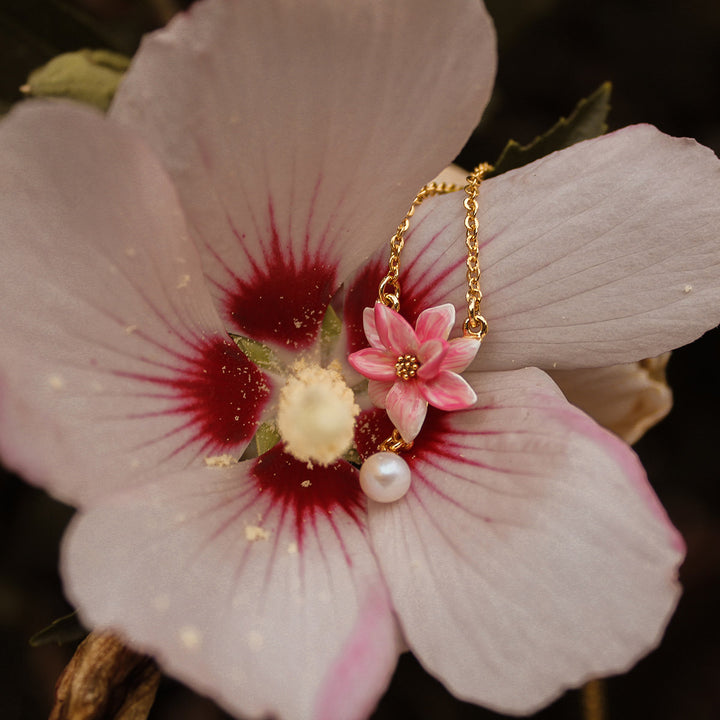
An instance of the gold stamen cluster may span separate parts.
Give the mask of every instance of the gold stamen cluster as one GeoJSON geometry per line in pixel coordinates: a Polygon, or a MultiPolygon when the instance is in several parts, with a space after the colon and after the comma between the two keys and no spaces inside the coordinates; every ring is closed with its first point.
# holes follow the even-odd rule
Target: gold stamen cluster
{"type": "Polygon", "coordinates": [[[416,376],[419,365],[417,358],[411,355],[407,355],[398,356],[395,366],[396,375],[404,380],[408,380],[416,376]]]}

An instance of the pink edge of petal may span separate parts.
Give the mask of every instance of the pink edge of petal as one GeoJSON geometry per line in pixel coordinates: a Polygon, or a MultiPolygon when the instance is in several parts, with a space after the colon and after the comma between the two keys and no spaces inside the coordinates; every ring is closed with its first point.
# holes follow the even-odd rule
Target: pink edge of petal
{"type": "Polygon", "coordinates": [[[375,348],[368,348],[353,353],[348,356],[348,362],[354,369],[364,376],[370,379],[383,382],[393,381],[396,377],[395,360],[389,356],[388,352],[375,348]]]}
{"type": "Polygon", "coordinates": [[[450,302],[439,306],[428,308],[420,313],[416,322],[416,334],[420,343],[433,339],[447,340],[455,322],[455,307],[450,302]]]}
{"type": "Polygon", "coordinates": [[[575,426],[577,430],[597,443],[624,471],[627,477],[641,498],[655,517],[662,522],[668,533],[669,542],[674,549],[685,556],[686,551],[686,545],[682,536],[672,523],[666,511],[655,494],[640,460],[634,451],[622,440],[615,435],[603,428],[590,418],[584,415],[579,417],[576,411],[573,407],[572,410],[557,409],[553,411],[559,416],[567,415],[571,425],[575,426]]]}
{"type": "Polygon", "coordinates": [[[347,640],[317,695],[316,720],[361,720],[369,716],[375,707],[379,698],[389,685],[400,651],[399,631],[392,611],[387,589],[379,583],[369,588],[360,608],[355,628],[347,640]]]}

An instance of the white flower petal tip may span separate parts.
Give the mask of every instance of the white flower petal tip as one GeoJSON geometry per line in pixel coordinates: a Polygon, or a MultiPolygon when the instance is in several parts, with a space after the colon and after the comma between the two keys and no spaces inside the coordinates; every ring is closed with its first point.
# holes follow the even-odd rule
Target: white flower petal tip
{"type": "Polygon", "coordinates": [[[375,406],[387,408],[388,414],[405,442],[412,442],[420,431],[429,405],[445,411],[455,411],[470,408],[476,401],[476,393],[458,373],[466,369],[479,350],[480,342],[472,338],[447,339],[455,321],[455,307],[449,303],[426,309],[418,316],[415,329],[396,311],[377,301],[373,309],[366,308],[364,312],[364,324],[366,335],[372,347],[351,353],[348,358],[350,365],[370,380],[370,397],[375,406]]]}

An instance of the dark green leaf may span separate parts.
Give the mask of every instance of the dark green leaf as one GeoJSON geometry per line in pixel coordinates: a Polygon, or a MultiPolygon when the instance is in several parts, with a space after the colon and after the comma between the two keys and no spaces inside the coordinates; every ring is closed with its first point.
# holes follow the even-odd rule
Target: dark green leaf
{"type": "Polygon", "coordinates": [[[31,646],[36,647],[46,645],[53,643],[60,645],[78,640],[86,635],[88,631],[80,624],[76,611],[54,621],[47,627],[32,636],[29,642],[31,646]]]}
{"type": "Polygon", "coordinates": [[[30,74],[27,84],[21,88],[26,94],[36,97],[54,97],[72,99],[94,106],[104,111],[108,108],[118,86],[130,62],[129,57],[107,50],[93,50],[85,49],[75,52],[61,54],[30,74]]]}
{"type": "Polygon", "coordinates": [[[523,146],[513,140],[509,141],[494,166],[494,170],[486,176],[491,177],[532,162],[553,152],[570,146],[580,141],[590,139],[603,134],[608,130],[606,121],[610,108],[611,83],[606,82],[587,98],[580,101],[568,118],[562,118],[549,130],[544,134],[535,138],[531,143],[523,146]]]}

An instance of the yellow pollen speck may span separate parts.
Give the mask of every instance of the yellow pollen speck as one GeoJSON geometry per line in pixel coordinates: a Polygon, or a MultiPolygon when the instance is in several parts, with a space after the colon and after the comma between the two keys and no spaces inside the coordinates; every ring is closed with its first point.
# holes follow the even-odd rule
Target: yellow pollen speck
{"type": "Polygon", "coordinates": [[[60,376],[56,375],[53,375],[48,378],[48,382],[51,388],[55,390],[60,390],[64,388],[65,384],[64,380],[60,376]]]}
{"type": "Polygon", "coordinates": [[[152,604],[155,609],[160,612],[164,612],[169,609],[170,605],[170,598],[166,595],[158,595],[153,599],[152,604]]]}
{"type": "Polygon", "coordinates": [[[276,427],[285,444],[285,450],[304,463],[316,462],[321,465],[331,464],[345,453],[353,442],[355,419],[361,410],[355,402],[353,393],[344,380],[336,363],[326,368],[299,360],[293,367],[290,375],[280,393],[276,427]]]}
{"type": "Polygon", "coordinates": [[[264,645],[264,638],[262,634],[257,631],[251,631],[248,635],[248,645],[250,649],[254,651],[258,651],[262,649],[264,645]]]}
{"type": "Polygon", "coordinates": [[[205,465],[209,467],[227,467],[232,465],[236,463],[236,459],[232,455],[226,454],[214,456],[209,456],[204,458],[205,465]]]}
{"type": "Polygon", "coordinates": [[[245,536],[248,541],[253,542],[260,540],[267,540],[269,537],[269,532],[261,527],[254,525],[247,525],[245,528],[245,536]]]}
{"type": "Polygon", "coordinates": [[[182,289],[188,286],[192,277],[188,274],[184,274],[180,276],[178,283],[176,287],[178,289],[182,289]]]}
{"type": "Polygon", "coordinates": [[[683,292],[686,294],[690,293],[692,291],[693,287],[692,285],[688,284],[684,286],[683,292]]]}
{"type": "Polygon", "coordinates": [[[196,649],[201,644],[202,636],[199,630],[192,626],[186,626],[180,629],[179,635],[181,643],[188,649],[196,649]]]}
{"type": "Polygon", "coordinates": [[[311,486],[311,484],[312,484],[310,480],[305,480],[301,482],[301,486],[306,488],[311,486]]]}
{"type": "Polygon", "coordinates": [[[298,552],[298,547],[297,543],[293,541],[288,544],[287,550],[288,554],[297,554],[298,552]]]}
{"type": "Polygon", "coordinates": [[[125,327],[125,333],[129,335],[133,333],[137,330],[138,326],[136,325],[129,325],[125,327]]]}

